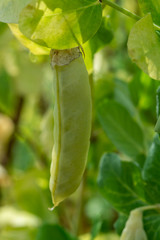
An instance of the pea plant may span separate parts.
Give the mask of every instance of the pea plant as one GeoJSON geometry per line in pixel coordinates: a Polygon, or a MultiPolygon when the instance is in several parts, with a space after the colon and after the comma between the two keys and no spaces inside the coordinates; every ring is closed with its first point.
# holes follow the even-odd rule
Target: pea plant
{"type": "MultiPolygon", "coordinates": [[[[85,184],[90,186],[91,199],[86,208],[91,219],[91,229],[88,239],[95,239],[97,235],[102,236],[106,229],[105,223],[111,213],[104,208],[112,209],[112,226],[108,227],[109,231],[114,227],[115,235],[106,235],[106,239],[135,240],[160,240],[160,234],[160,141],[159,137],[160,129],[160,90],[159,86],[160,74],[160,0],[154,0],[120,1],[102,0],[0,0],[0,22],[7,25],[12,33],[27,50],[31,59],[50,59],[50,63],[54,76],[54,137],[53,150],[49,156],[51,160],[50,177],[50,188],[53,204],[51,215],[59,208],[63,201],[71,195],[79,186],[80,197],[76,219],[71,229],[72,235],[58,225],[44,225],[36,236],[37,240],[49,239],[66,240],[78,239],[82,223],[83,207],[85,203],[83,196],[89,194],[85,188],[85,184]],[[98,214],[89,210],[91,205],[95,203],[96,199],[99,199],[96,206],[99,210],[98,214]],[[98,197],[92,202],[92,195],[95,190],[98,197]]],[[[36,145],[40,156],[42,152],[36,145]]],[[[18,134],[15,127],[14,136],[18,134]]]]}

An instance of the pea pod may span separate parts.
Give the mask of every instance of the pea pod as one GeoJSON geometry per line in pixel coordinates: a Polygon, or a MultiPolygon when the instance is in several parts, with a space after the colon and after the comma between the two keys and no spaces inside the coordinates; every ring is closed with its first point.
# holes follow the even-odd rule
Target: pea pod
{"type": "Polygon", "coordinates": [[[62,201],[76,190],[80,183],[83,175],[86,163],[88,152],[90,139],[92,107],[91,100],[91,93],[88,75],[82,55],[79,50],[79,48],[72,48],[74,49],[62,50],[51,50],[51,63],[54,73],[54,89],[55,95],[54,118],[54,144],[52,156],[50,184],[50,188],[52,195],[52,200],[55,207],[62,201]]]}

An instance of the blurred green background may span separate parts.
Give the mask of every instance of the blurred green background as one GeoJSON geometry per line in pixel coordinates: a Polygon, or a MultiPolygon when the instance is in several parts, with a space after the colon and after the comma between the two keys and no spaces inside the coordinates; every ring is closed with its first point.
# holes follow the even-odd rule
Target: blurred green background
{"type": "MultiPolygon", "coordinates": [[[[53,206],[48,186],[52,147],[54,142],[53,135],[53,129],[54,125],[53,114],[54,102],[53,79],[49,56],[33,56],[14,37],[6,24],[0,23],[0,240],[34,240],[53,239],[57,240],[70,239],[76,239],[76,236],[81,236],[79,240],[89,240],[99,234],[98,240],[115,240],[119,239],[114,230],[114,224],[118,217],[118,213],[111,206],[100,194],[97,184],[97,178],[100,159],[104,152],[118,152],[125,160],[130,157],[121,153],[105,133],[102,128],[97,113],[97,106],[104,99],[113,100],[122,105],[130,114],[134,116],[142,127],[147,140],[147,145],[151,142],[154,132],[154,126],[156,122],[156,90],[159,85],[158,81],[152,80],[132,63],[128,56],[127,49],[127,41],[129,32],[135,21],[124,16],[108,7],[104,10],[104,22],[100,29],[91,41],[84,46],[86,53],[85,59],[90,76],[93,100],[93,113],[92,134],[87,166],[82,183],[77,191],[52,212],[47,209],[53,206]],[[87,56],[88,52],[93,53],[87,56]]],[[[135,0],[129,1],[125,0],[120,3],[133,12],[141,13],[135,0]]]]}

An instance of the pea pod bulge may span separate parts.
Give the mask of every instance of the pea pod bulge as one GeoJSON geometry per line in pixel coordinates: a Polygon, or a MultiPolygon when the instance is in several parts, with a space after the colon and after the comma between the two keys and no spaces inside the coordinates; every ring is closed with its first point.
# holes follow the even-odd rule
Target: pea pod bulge
{"type": "Polygon", "coordinates": [[[52,195],[52,200],[55,207],[62,201],[76,190],[80,183],[83,175],[87,159],[90,140],[92,108],[91,97],[91,93],[88,75],[82,55],[78,48],[72,48],[74,49],[62,50],[51,50],[51,63],[54,73],[54,91],[55,95],[54,118],[54,144],[52,156],[50,184],[50,188],[52,195]]]}

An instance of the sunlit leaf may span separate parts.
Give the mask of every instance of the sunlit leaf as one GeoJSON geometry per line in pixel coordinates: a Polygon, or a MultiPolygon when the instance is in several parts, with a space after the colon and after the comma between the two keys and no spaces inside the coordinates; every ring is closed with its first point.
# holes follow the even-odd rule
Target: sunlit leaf
{"type": "Polygon", "coordinates": [[[19,15],[22,9],[30,2],[32,1],[30,0],[1,0],[0,3],[0,20],[1,22],[10,23],[17,23],[19,18],[19,15]]]}
{"type": "Polygon", "coordinates": [[[83,43],[84,43],[94,35],[98,29],[100,25],[102,16],[102,11],[100,3],[96,0],[77,0],[65,1],[59,0],[55,1],[49,0],[44,0],[39,3],[37,2],[29,5],[22,11],[19,22],[20,29],[25,36],[38,43],[46,47],[58,49],[71,48],[83,43]]]}
{"type": "Polygon", "coordinates": [[[22,34],[17,24],[9,24],[9,27],[12,32],[15,36],[20,42],[23,45],[30,50],[30,52],[36,55],[49,55],[50,51],[50,49],[46,47],[40,45],[32,41],[22,34]]]}
{"type": "Polygon", "coordinates": [[[153,21],[158,25],[160,25],[160,1],[158,0],[138,0],[139,3],[142,10],[145,14],[147,13],[151,13],[152,15],[153,21]]]}
{"type": "Polygon", "coordinates": [[[9,228],[3,229],[2,228],[1,233],[0,235],[1,239],[6,240],[22,240],[20,239],[27,240],[35,240],[36,234],[36,230],[38,229],[29,227],[24,227],[22,228],[9,228]]]}
{"type": "Polygon", "coordinates": [[[128,49],[129,55],[133,62],[134,62],[146,73],[152,78],[157,79],[155,80],[160,80],[160,67],[159,69],[160,61],[160,42],[157,35],[156,34],[153,25],[152,19],[150,14],[149,14],[143,18],[136,23],[132,29],[129,36],[128,43],[128,49]]]}

